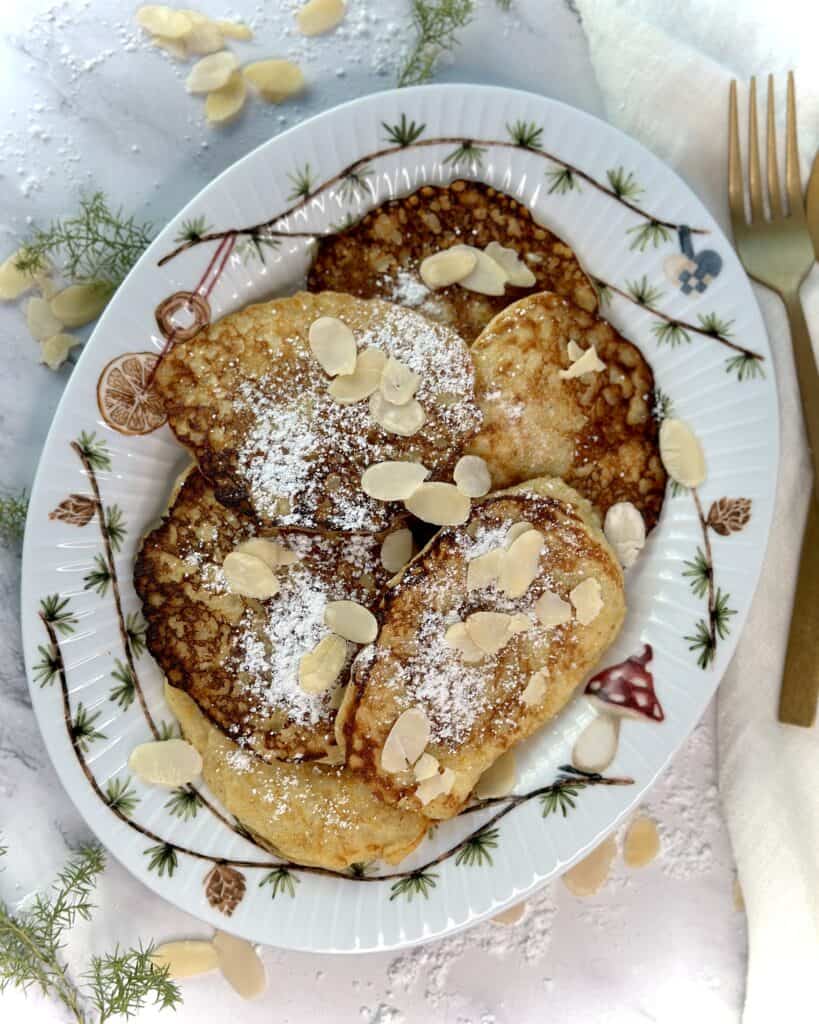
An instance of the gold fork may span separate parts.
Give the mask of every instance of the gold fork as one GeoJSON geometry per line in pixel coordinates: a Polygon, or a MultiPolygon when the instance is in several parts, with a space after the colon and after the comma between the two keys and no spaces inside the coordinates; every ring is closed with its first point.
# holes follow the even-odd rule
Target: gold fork
{"type": "MultiPolygon", "coordinates": [[[[755,78],[751,79],[749,101],[749,159],[748,176],[751,219],[747,222],[738,129],[736,82],[731,83],[729,109],[729,201],[736,248],[749,275],[780,294],[787,311],[805,422],[814,468],[814,479],[819,482],[819,380],[810,337],[799,298],[799,289],[815,259],[805,216],[799,167],[794,79],[792,72],[788,74],[786,160],[785,170],[787,214],[782,201],[777,164],[773,76],[768,76],[767,109],[767,189],[770,217],[765,217],[759,152],[755,78]]],[[[814,489],[802,551],[780,696],[779,721],[809,727],[814,723],[819,692],[819,632],[816,621],[816,610],[819,606],[819,513],[814,489]]]]}

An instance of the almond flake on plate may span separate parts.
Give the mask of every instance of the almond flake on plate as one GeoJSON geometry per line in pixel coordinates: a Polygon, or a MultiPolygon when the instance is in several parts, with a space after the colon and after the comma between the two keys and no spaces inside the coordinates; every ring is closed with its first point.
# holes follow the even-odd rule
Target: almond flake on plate
{"type": "Polygon", "coordinates": [[[174,980],[179,980],[207,973],[220,967],[216,949],[210,941],[192,940],[182,940],[165,943],[155,948],[151,955],[151,960],[159,969],[168,968],[168,977],[174,980]]]}
{"type": "Polygon", "coordinates": [[[265,601],[279,592],[279,583],[269,564],[257,556],[236,550],[230,553],[225,557],[222,568],[230,591],[241,596],[265,601]]]}
{"type": "Polygon", "coordinates": [[[485,653],[472,639],[464,622],[459,621],[450,625],[445,632],[445,642],[459,652],[463,662],[469,664],[478,663],[484,659],[485,653]]]}
{"type": "Polygon", "coordinates": [[[424,752],[430,738],[430,723],[422,708],[415,706],[407,709],[398,717],[386,739],[381,754],[381,766],[384,771],[391,773],[398,773],[412,767],[419,759],[424,752]]]}
{"type": "Polygon", "coordinates": [[[411,497],[429,475],[429,471],[420,462],[388,461],[369,466],[362,475],[361,487],[365,494],[378,500],[384,501],[405,500],[411,497]]]}
{"type": "Polygon", "coordinates": [[[606,513],[604,525],[604,533],[623,567],[628,568],[635,562],[646,541],[645,523],[639,510],[630,502],[619,502],[609,507],[606,513]]]}
{"type": "Polygon", "coordinates": [[[452,247],[456,250],[466,250],[474,253],[476,258],[476,266],[467,276],[458,282],[459,286],[474,292],[491,296],[503,296],[508,278],[503,268],[484,252],[473,247],[472,246],[459,246],[452,247]]]}
{"type": "Polygon", "coordinates": [[[515,753],[510,749],[503,753],[480,777],[474,790],[474,796],[479,799],[487,799],[505,797],[511,792],[515,785],[517,776],[515,753]]]}
{"type": "Polygon", "coordinates": [[[420,276],[424,284],[433,291],[460,282],[474,270],[477,264],[477,258],[476,251],[463,247],[454,247],[434,254],[425,258],[420,265],[419,270],[420,276]]]}
{"type": "Polygon", "coordinates": [[[448,795],[451,791],[454,785],[456,777],[455,772],[449,768],[444,769],[419,783],[416,789],[416,796],[424,807],[439,796],[448,795]]]}
{"type": "Polygon", "coordinates": [[[401,528],[387,535],[382,544],[380,554],[381,565],[389,572],[397,574],[411,560],[414,550],[414,541],[411,529],[401,528]]]}
{"type": "Polygon", "coordinates": [[[303,691],[313,694],[322,693],[334,684],[344,666],[347,656],[347,643],[341,636],[334,634],[326,636],[310,651],[300,658],[298,671],[299,683],[303,691]]]}
{"type": "Polygon", "coordinates": [[[614,715],[602,714],[592,720],[579,735],[572,750],[572,764],[581,771],[602,773],[612,762],[617,752],[619,739],[620,719],[614,715]]]}
{"type": "Polygon", "coordinates": [[[534,604],[534,609],[539,621],[544,627],[549,628],[568,622],[572,616],[571,605],[550,590],[545,590],[534,604]]]}
{"type": "Polygon", "coordinates": [[[238,60],[235,54],[225,49],[205,57],[198,61],[191,70],[186,80],[186,88],[189,93],[206,93],[220,88],[226,85],[232,74],[238,66],[238,60]]]}
{"type": "Polygon", "coordinates": [[[454,485],[440,482],[423,483],[403,502],[408,511],[422,521],[435,525],[458,525],[464,523],[469,517],[471,506],[470,499],[454,485]]]}
{"type": "Polygon", "coordinates": [[[205,111],[207,119],[211,124],[222,124],[228,122],[239,114],[244,104],[246,97],[246,88],[244,79],[240,71],[234,71],[226,84],[221,88],[208,93],[205,105],[205,111]]]}
{"type": "Polygon", "coordinates": [[[64,364],[71,350],[81,344],[80,339],[68,333],[59,333],[41,342],[39,362],[56,371],[64,364]]]}
{"type": "Polygon", "coordinates": [[[131,770],[145,783],[171,788],[187,785],[199,776],[202,770],[202,758],[196,748],[182,738],[142,743],[134,748],[130,755],[128,763],[131,770]]]}
{"type": "Polygon", "coordinates": [[[703,483],[706,477],[706,468],[704,454],[699,441],[687,423],[679,419],[664,419],[660,427],[659,440],[661,459],[666,470],[673,480],[686,487],[696,487],[703,483]]]}
{"type": "Polygon", "coordinates": [[[488,611],[481,611],[470,614],[465,621],[466,628],[469,636],[476,646],[486,654],[492,655],[501,649],[511,637],[511,618],[510,614],[488,611]]]}
{"type": "Polygon", "coordinates": [[[377,620],[371,611],[359,603],[348,600],[328,601],[324,610],[324,624],[335,633],[347,640],[359,644],[368,644],[375,640],[378,633],[378,624],[377,620]]]}
{"type": "Polygon", "coordinates": [[[354,335],[349,326],[339,319],[334,317],[325,316],[317,319],[310,326],[308,335],[311,352],[328,375],[333,376],[354,374],[357,358],[357,349],[354,335]]]}
{"type": "Polygon", "coordinates": [[[71,285],[56,293],[49,301],[49,306],[54,317],[67,327],[74,328],[86,325],[99,317],[113,294],[111,285],[103,281],[71,285]]]}
{"type": "Polygon", "coordinates": [[[414,777],[417,782],[421,782],[432,777],[438,773],[439,767],[438,759],[428,752],[424,752],[414,766],[414,777]]]}
{"type": "Polygon", "coordinates": [[[264,100],[270,103],[279,103],[301,91],[306,83],[300,67],[291,61],[280,59],[269,59],[252,63],[245,66],[242,73],[264,100]]]}
{"type": "Polygon", "coordinates": [[[379,388],[383,369],[386,363],[386,355],[379,349],[370,347],[358,353],[354,370],[351,374],[342,374],[335,377],[328,386],[328,392],[332,398],[340,404],[354,404],[367,398],[379,388]]]}
{"type": "Polygon", "coordinates": [[[217,930],[212,941],[218,955],[219,966],[224,977],[235,991],[244,999],[252,999],[262,994],[266,988],[266,978],[264,966],[254,946],[245,940],[217,930]]]}
{"type": "Polygon", "coordinates": [[[582,625],[588,625],[596,618],[603,606],[601,587],[597,579],[589,577],[573,588],[569,595],[569,599],[575,610],[578,623],[582,625]]]}
{"type": "Polygon", "coordinates": [[[465,455],[460,458],[453,471],[453,478],[458,489],[471,498],[479,498],[487,494],[491,488],[491,479],[488,467],[484,459],[479,456],[465,455]]]}
{"type": "Polygon", "coordinates": [[[325,33],[336,27],[344,17],[346,10],[346,6],[343,0],[310,0],[296,12],[296,20],[299,31],[305,36],[313,36],[325,33]]]}
{"type": "Polygon", "coordinates": [[[470,560],[467,566],[467,591],[484,588],[489,586],[497,581],[504,552],[499,547],[470,560]]]}
{"type": "Polygon", "coordinates": [[[513,541],[508,550],[504,552],[501,562],[498,583],[501,590],[511,598],[522,597],[539,574],[540,555],[545,545],[545,538],[540,531],[532,529],[523,532],[513,541]]]}
{"type": "Polygon", "coordinates": [[[526,687],[522,692],[520,698],[523,704],[527,706],[534,706],[541,703],[546,695],[548,683],[548,676],[546,670],[541,669],[531,675],[526,687]]]}
{"type": "Polygon", "coordinates": [[[411,370],[402,362],[390,356],[384,365],[380,382],[380,390],[386,400],[395,405],[402,406],[412,399],[420,382],[420,375],[411,370]]]}
{"type": "Polygon", "coordinates": [[[412,399],[401,405],[396,405],[388,401],[383,395],[379,389],[370,394],[369,411],[372,419],[386,431],[401,436],[408,437],[412,436],[420,430],[426,421],[426,415],[418,400],[412,399]]]}
{"type": "Polygon", "coordinates": [[[511,285],[519,287],[532,287],[536,282],[536,276],[523,262],[515,250],[501,246],[496,240],[485,246],[484,253],[501,267],[511,285]]]}
{"type": "Polygon", "coordinates": [[[593,344],[591,347],[583,351],[579,358],[575,360],[568,369],[559,371],[559,377],[565,380],[577,378],[589,373],[596,373],[604,370],[607,365],[598,358],[596,348],[593,344]]]}

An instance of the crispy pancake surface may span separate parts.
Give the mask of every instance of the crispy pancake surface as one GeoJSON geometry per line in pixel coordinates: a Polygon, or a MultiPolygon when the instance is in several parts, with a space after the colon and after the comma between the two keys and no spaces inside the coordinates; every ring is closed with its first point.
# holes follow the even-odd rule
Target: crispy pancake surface
{"type": "Polygon", "coordinates": [[[410,195],[384,203],[366,214],[359,222],[332,236],[320,240],[307,283],[311,291],[335,290],[366,298],[379,297],[417,308],[429,317],[454,328],[469,343],[501,309],[530,292],[549,290],[566,296],[588,311],[597,309],[596,292],[569,245],[535,221],[528,208],[510,196],[482,183],[460,180],[444,186],[426,185],[410,195]],[[482,248],[494,241],[517,252],[537,278],[533,288],[507,286],[504,296],[485,296],[454,285],[430,293],[421,280],[418,267],[426,257],[460,243],[482,248]]]}
{"type": "Polygon", "coordinates": [[[474,373],[468,349],[453,331],[399,306],[326,292],[318,295],[304,293],[254,306],[228,316],[189,341],[175,347],[161,365],[155,380],[176,437],[193,453],[221,503],[251,512],[267,525],[288,525],[350,531],[385,529],[395,509],[364,494],[360,486],[361,473],[372,463],[390,460],[418,460],[431,471],[431,479],[448,480],[465,444],[477,431],[481,418],[474,401],[474,373]],[[323,316],[340,319],[353,330],[359,351],[372,346],[398,359],[421,377],[415,397],[426,413],[426,423],[411,437],[386,432],[370,415],[368,400],[341,406],[327,392],[331,380],[310,350],[307,336],[312,323],[323,316]]]}
{"type": "MultiPolygon", "coordinates": [[[[204,477],[196,469],[185,479],[164,521],[145,538],[136,562],[134,581],[148,625],[147,645],[171,684],[188,692],[209,718],[242,747],[267,761],[332,757],[335,751],[334,720],[346,669],[336,687],[319,694],[307,694],[298,684],[298,661],[329,632],[323,623],[324,606],[330,600],[352,600],[370,607],[389,576],[380,563],[381,537],[374,535],[325,535],[288,528],[278,530],[259,528],[249,517],[220,505],[204,477]],[[221,567],[225,557],[242,542],[256,536],[274,539],[300,556],[293,564],[276,568],[280,591],[264,602],[230,593],[221,567]]],[[[352,642],[348,646],[348,663],[357,648],[352,642]]]]}
{"type": "Polygon", "coordinates": [[[657,422],[653,415],[654,383],[652,371],[642,354],[607,322],[550,292],[530,296],[505,309],[490,323],[473,346],[478,401],[484,416],[482,427],[468,448],[488,462],[494,488],[506,487],[541,475],[560,477],[592,502],[602,515],[615,502],[630,501],[640,510],[649,530],[657,523],[662,506],[667,476],[660,460],[657,422]],[[584,349],[594,346],[606,369],[571,379],[561,379],[560,372],[572,364],[567,349],[571,340],[584,349]]]}
{"type": "Polygon", "coordinates": [[[221,803],[262,841],[272,846],[277,853],[296,862],[340,871],[353,864],[383,859],[394,865],[410,853],[421,841],[430,822],[420,815],[389,805],[377,798],[363,781],[344,768],[309,764],[263,764],[220,732],[186,693],[167,684],[164,693],[186,736],[203,757],[203,778],[221,803]]]}
{"type": "Polygon", "coordinates": [[[443,528],[386,591],[381,610],[382,629],[374,645],[364,649],[354,663],[350,699],[346,695],[338,724],[345,734],[348,766],[362,775],[383,799],[437,818],[451,817],[462,807],[481,774],[504,752],[556,715],[619,632],[625,613],[622,573],[589,504],[559,481],[540,480],[488,497],[474,507],[469,525],[443,528]],[[421,707],[430,723],[431,735],[426,750],[456,774],[453,790],[422,807],[416,795],[412,772],[385,772],[380,759],[385,742],[399,715],[410,707],[421,707]],[[544,543],[536,577],[521,598],[509,598],[494,584],[467,592],[468,562],[502,545],[509,527],[525,521],[543,533],[544,543]],[[525,613],[531,620],[529,631],[517,633],[496,653],[470,665],[443,638],[449,624],[479,611],[525,613]],[[539,624],[533,604],[548,589],[566,601],[574,587],[590,577],[598,581],[603,604],[593,621],[583,626],[576,618],[550,629],[539,624]],[[544,695],[532,705],[521,698],[534,673],[544,669],[548,677],[544,695]]]}

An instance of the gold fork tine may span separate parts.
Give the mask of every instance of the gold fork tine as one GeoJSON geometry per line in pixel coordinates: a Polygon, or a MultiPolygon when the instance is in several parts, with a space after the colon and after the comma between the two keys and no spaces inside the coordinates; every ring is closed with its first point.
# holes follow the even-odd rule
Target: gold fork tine
{"type": "Polygon", "coordinates": [[[768,184],[768,195],[772,219],[779,219],[782,215],[782,209],[779,178],[778,171],[774,103],[774,88],[773,75],[768,75],[767,106],[767,149],[766,164],[768,184]]]}
{"type": "Polygon", "coordinates": [[[755,76],[750,79],[749,110],[749,185],[751,209],[751,222],[763,219],[764,213],[762,199],[761,174],[758,137],[758,131],[755,76]]]}
{"type": "Polygon", "coordinates": [[[798,215],[803,212],[801,183],[796,125],[796,107],[794,77],[793,72],[788,73],[787,102],[786,173],[789,211],[791,216],[798,215]]]}
{"type": "Polygon", "coordinates": [[[741,159],[738,126],[737,97],[736,80],[730,84],[729,105],[729,155],[728,178],[729,203],[735,230],[745,222],[745,216],[741,159]]]}

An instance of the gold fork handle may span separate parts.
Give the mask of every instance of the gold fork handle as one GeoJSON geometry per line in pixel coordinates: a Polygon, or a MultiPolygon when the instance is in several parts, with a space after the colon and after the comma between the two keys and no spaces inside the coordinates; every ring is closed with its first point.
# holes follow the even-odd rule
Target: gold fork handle
{"type": "Polygon", "coordinates": [[[810,728],[815,722],[819,690],[819,507],[814,489],[808,512],[808,519],[801,550],[799,574],[796,588],[780,695],[778,717],[780,722],[810,728]]]}
{"type": "MultiPolygon", "coordinates": [[[[819,374],[814,356],[810,335],[799,298],[798,291],[783,297],[789,319],[796,373],[800,391],[803,412],[814,471],[814,479],[819,483],[819,374]]],[[[814,497],[818,492],[814,488],[814,497]]]]}

